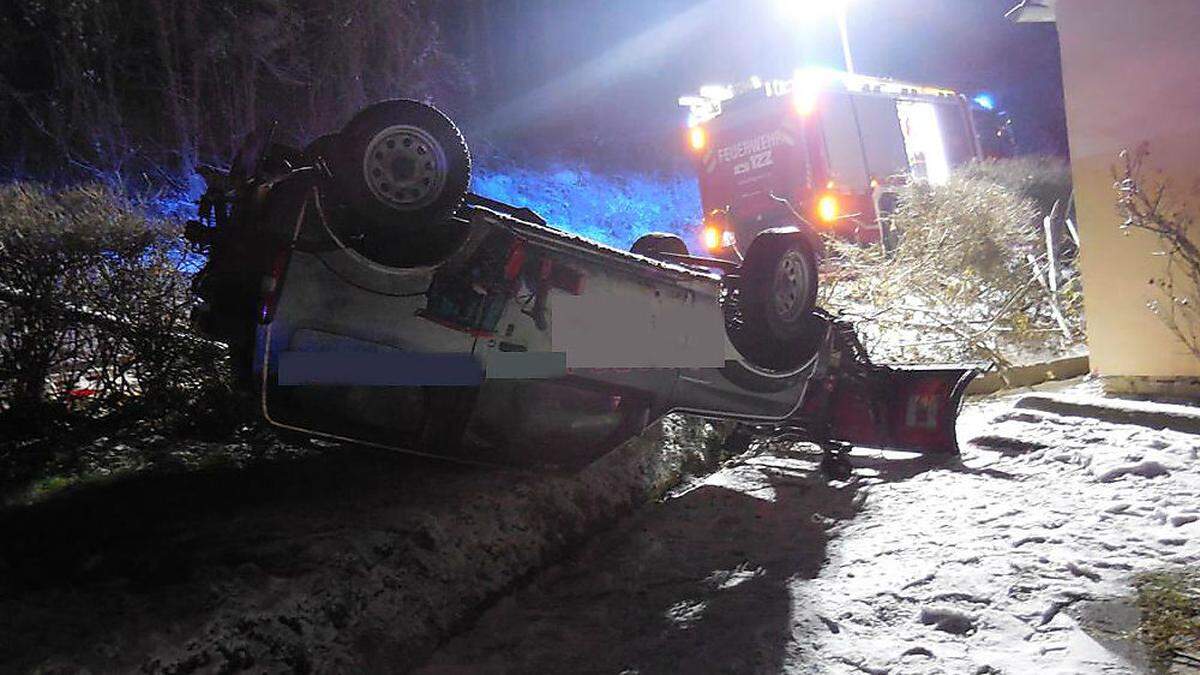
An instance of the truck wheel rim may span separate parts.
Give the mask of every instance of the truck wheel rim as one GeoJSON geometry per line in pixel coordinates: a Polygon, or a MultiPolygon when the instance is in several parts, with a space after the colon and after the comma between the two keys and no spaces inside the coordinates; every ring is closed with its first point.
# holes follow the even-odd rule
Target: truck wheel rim
{"type": "Polygon", "coordinates": [[[777,317],[785,322],[791,323],[799,319],[804,312],[809,288],[808,262],[801,251],[791,249],[784,254],[776,267],[774,278],[774,292],[772,296],[773,309],[777,317]]]}
{"type": "Polygon", "coordinates": [[[420,128],[407,125],[395,125],[381,130],[368,142],[363,161],[364,180],[375,198],[389,207],[399,210],[414,210],[428,205],[438,197],[446,182],[448,168],[445,153],[441,145],[432,135],[420,128]]]}

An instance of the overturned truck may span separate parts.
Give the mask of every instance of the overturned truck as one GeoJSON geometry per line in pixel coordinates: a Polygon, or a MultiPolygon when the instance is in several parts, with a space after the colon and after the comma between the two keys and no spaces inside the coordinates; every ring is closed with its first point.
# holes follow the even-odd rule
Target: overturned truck
{"type": "Polygon", "coordinates": [[[626,252],[551,227],[534,212],[469,193],[470,154],[456,126],[437,110],[418,102],[392,99],[361,110],[342,130],[301,149],[274,143],[269,127],[250,136],[229,172],[206,169],[200,220],[189,223],[187,238],[208,251],[208,264],[196,278],[194,323],[202,333],[228,344],[241,381],[259,400],[263,417],[277,427],[316,436],[482,463],[562,468],[580,468],[630,438],[667,413],[679,412],[737,421],[743,433],[783,436],[818,443],[833,460],[850,444],[934,453],[956,453],[955,420],[972,369],[888,368],[871,363],[851,327],[816,308],[819,259],[803,226],[760,232],[737,262],[692,256],[681,238],[647,233],[626,252]]]}

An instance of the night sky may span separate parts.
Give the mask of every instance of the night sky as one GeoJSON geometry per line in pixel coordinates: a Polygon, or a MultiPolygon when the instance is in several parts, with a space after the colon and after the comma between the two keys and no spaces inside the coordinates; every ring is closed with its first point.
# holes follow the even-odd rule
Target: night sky
{"type": "MultiPolygon", "coordinates": [[[[556,129],[595,128],[594,144],[611,157],[624,144],[631,157],[660,156],[664,165],[673,160],[685,114],[675,101],[706,83],[727,83],[752,76],[785,77],[800,63],[841,67],[841,51],[834,22],[828,19],[805,25],[787,19],[775,0],[576,0],[553,3],[501,0],[492,3],[496,74],[485,83],[498,103],[485,117],[470,124],[493,137],[536,134],[552,147],[556,129]]],[[[952,87],[970,95],[986,90],[1013,116],[1022,152],[1067,154],[1057,36],[1052,24],[1010,24],[1002,15],[1016,0],[855,0],[850,9],[850,33],[857,72],[952,87]]],[[[576,155],[587,148],[561,147],[563,155],[576,155]]]]}

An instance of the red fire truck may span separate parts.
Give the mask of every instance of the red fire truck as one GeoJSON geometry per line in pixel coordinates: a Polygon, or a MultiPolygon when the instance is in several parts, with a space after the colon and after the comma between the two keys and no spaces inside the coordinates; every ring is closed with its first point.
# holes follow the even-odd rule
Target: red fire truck
{"type": "Polygon", "coordinates": [[[705,217],[701,240],[710,253],[721,255],[735,250],[736,242],[750,242],[755,234],[767,228],[800,224],[798,217],[827,232],[862,243],[887,239],[886,215],[895,205],[894,187],[911,177],[936,183],[947,181],[953,168],[983,155],[970,101],[956,91],[828,70],[799,70],[791,80],[764,81],[757,78],[735,86],[704,86],[698,94],[678,99],[689,111],[687,140],[696,162],[705,217]]]}

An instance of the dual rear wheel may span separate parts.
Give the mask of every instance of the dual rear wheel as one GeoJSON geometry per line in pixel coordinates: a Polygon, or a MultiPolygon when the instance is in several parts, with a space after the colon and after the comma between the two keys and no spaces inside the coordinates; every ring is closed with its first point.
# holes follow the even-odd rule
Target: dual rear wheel
{"type": "Polygon", "coordinates": [[[472,162],[464,138],[452,121],[438,110],[418,101],[398,99],[379,102],[360,111],[338,133],[319,137],[305,149],[310,160],[322,162],[332,176],[336,200],[348,206],[351,214],[342,221],[355,249],[369,259],[388,266],[409,267],[439,263],[464,241],[467,228],[452,219],[469,189],[472,162]]]}

